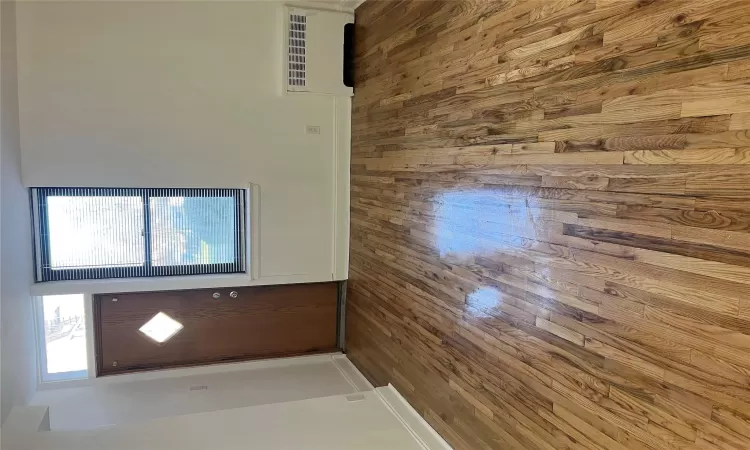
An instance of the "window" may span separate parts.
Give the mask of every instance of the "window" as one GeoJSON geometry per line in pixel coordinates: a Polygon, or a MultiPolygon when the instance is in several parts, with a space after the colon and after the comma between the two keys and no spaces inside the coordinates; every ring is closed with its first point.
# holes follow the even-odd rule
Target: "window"
{"type": "Polygon", "coordinates": [[[240,189],[157,189],[125,188],[121,189],[77,188],[36,188],[31,190],[34,213],[37,281],[47,281],[230,273],[245,272],[245,191],[240,189]]]}
{"type": "Polygon", "coordinates": [[[41,297],[38,314],[41,319],[40,327],[40,349],[41,377],[43,382],[88,378],[88,363],[86,317],[83,294],[74,295],[58,295],[41,297]]]}

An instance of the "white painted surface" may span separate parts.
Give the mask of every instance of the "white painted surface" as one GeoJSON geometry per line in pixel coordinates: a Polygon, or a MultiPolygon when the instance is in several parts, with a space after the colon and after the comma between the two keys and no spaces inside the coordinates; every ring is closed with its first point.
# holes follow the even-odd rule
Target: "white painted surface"
{"type": "Polygon", "coordinates": [[[28,194],[21,184],[21,156],[19,143],[18,100],[16,85],[15,3],[2,1],[0,5],[0,110],[0,247],[2,254],[0,261],[0,304],[1,404],[0,423],[4,422],[14,405],[23,405],[28,401],[36,386],[37,372],[32,310],[32,303],[28,290],[32,280],[31,240],[30,235],[28,194]]]}
{"type": "MultiPolygon", "coordinates": [[[[341,218],[348,218],[348,210],[338,210],[339,183],[349,182],[336,158],[349,155],[349,141],[340,139],[336,130],[349,129],[349,115],[336,113],[337,97],[321,95],[279,95],[279,13],[282,4],[270,2],[24,2],[18,5],[18,52],[23,179],[26,186],[246,187],[250,182],[259,187],[259,236],[258,280],[245,276],[204,280],[224,286],[331,280],[335,271],[340,279],[342,263],[336,261],[348,245],[341,218]],[[320,126],[320,135],[306,135],[306,125],[320,126]]],[[[170,289],[173,283],[170,279],[135,285],[134,289],[170,289]]],[[[71,292],[62,284],[56,292],[71,292]]]]}
{"type": "Polygon", "coordinates": [[[366,0],[341,0],[341,9],[343,10],[350,11],[354,11],[366,0]]]}
{"type": "MultiPolygon", "coordinates": [[[[213,383],[219,383],[229,391],[274,403],[258,404],[232,409],[224,409],[191,414],[182,405],[176,415],[149,420],[121,421],[118,425],[84,430],[56,430],[53,417],[52,431],[48,431],[46,407],[15,408],[12,414],[16,427],[6,430],[3,445],[16,450],[90,450],[173,449],[188,450],[221,449],[390,450],[446,450],[450,449],[403,399],[392,386],[373,389],[344,355],[335,354],[209,367],[191,368],[107,378],[106,384],[130,393],[150,392],[156,397],[144,402],[152,407],[165,401],[176,407],[175,397],[185,396],[178,392],[171,393],[171,387],[197,381],[199,375],[209,386],[208,394],[213,383]],[[318,397],[334,390],[340,393],[325,397],[318,397]],[[192,371],[189,377],[174,377],[192,371]]],[[[128,394],[127,398],[108,398],[109,407],[124,408],[118,403],[129,402],[130,417],[144,412],[135,410],[135,403],[144,403],[142,399],[134,399],[128,394]]],[[[70,403],[90,401],[80,391],[60,392],[70,403]]],[[[218,395],[212,400],[204,399],[204,403],[228,407],[232,404],[228,397],[218,402],[218,395]]],[[[49,413],[54,416],[54,404],[49,413]]]]}
{"type": "Polygon", "coordinates": [[[12,409],[9,415],[3,425],[4,428],[12,430],[15,432],[37,432],[50,431],[49,416],[49,408],[45,406],[20,406],[16,405],[12,409]]]}
{"type": "Polygon", "coordinates": [[[13,437],[12,449],[17,450],[133,450],[169,449],[192,450],[218,449],[227,450],[267,449],[280,450],[424,450],[373,391],[357,395],[365,398],[358,401],[349,401],[345,395],[219,411],[160,419],[143,423],[105,428],[84,432],[41,432],[13,437]]]}
{"type": "Polygon", "coordinates": [[[207,275],[164,277],[72,281],[47,282],[33,284],[30,289],[32,295],[54,295],[84,293],[84,294],[156,291],[165,290],[178,290],[204,288],[216,288],[238,286],[269,285],[277,285],[299,283],[309,283],[323,281],[320,274],[312,274],[265,277],[254,279],[244,274],[223,274],[221,275],[207,275]]]}
{"type": "Polygon", "coordinates": [[[337,352],[290,357],[215,364],[164,369],[86,379],[49,383],[40,383],[38,390],[46,390],[73,387],[100,385],[183,377],[197,375],[206,375],[239,371],[283,367],[325,362],[343,355],[337,352]]]}
{"type": "Polygon", "coordinates": [[[285,93],[295,96],[299,92],[326,94],[349,97],[353,94],[353,89],[344,85],[343,81],[344,35],[344,26],[348,23],[353,23],[354,19],[353,15],[349,13],[333,13],[320,11],[312,7],[287,7],[280,18],[283,23],[279,28],[283,30],[281,38],[283,57],[282,71],[281,76],[284,81],[283,86],[285,93]],[[289,14],[296,14],[305,16],[306,30],[305,87],[287,85],[288,55],[287,37],[289,30],[289,14]]]}
{"type": "Polygon", "coordinates": [[[337,96],[335,105],[336,117],[336,150],[337,154],[335,158],[336,164],[335,168],[337,181],[334,194],[336,201],[336,218],[333,231],[334,239],[334,279],[339,280],[348,279],[349,257],[350,200],[350,167],[351,145],[351,132],[350,119],[352,112],[351,98],[337,96]]]}
{"type": "MultiPolygon", "coordinates": [[[[50,425],[52,430],[85,430],[108,425],[121,425],[147,421],[152,419],[260,405],[355,393],[362,389],[347,377],[330,356],[280,360],[275,364],[252,363],[202,368],[198,371],[187,369],[120,376],[105,377],[88,386],[38,391],[31,403],[35,405],[47,405],[50,409],[50,425]],[[189,390],[196,387],[207,386],[205,390],[189,390]]],[[[337,361],[348,372],[355,369],[344,356],[337,361]]]]}

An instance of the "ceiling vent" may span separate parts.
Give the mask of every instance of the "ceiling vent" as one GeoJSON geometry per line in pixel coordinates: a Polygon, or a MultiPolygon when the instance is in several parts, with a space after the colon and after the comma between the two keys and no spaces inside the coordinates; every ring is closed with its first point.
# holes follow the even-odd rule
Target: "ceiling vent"
{"type": "Polygon", "coordinates": [[[350,13],[291,7],[282,7],[283,41],[282,94],[299,94],[306,93],[351,96],[353,92],[347,70],[352,65],[345,62],[345,57],[351,57],[351,51],[345,52],[346,37],[351,35],[351,26],[347,28],[347,24],[352,24],[355,17],[350,13]]]}

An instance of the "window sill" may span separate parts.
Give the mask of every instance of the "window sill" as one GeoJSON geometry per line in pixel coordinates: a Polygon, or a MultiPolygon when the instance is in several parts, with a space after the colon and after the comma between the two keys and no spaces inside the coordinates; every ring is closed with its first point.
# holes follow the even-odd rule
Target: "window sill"
{"type": "Polygon", "coordinates": [[[332,281],[333,277],[331,273],[325,274],[298,274],[260,277],[254,280],[249,274],[204,275],[114,279],[63,281],[36,283],[30,287],[31,296],[74,294],[93,294],[134,292],[212,288],[302,283],[332,281]]]}

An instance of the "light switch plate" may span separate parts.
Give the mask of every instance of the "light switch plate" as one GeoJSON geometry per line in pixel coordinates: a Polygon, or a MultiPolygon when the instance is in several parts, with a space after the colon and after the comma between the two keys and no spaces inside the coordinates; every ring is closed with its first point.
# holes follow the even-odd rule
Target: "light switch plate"
{"type": "Polygon", "coordinates": [[[307,126],[306,129],[306,133],[309,134],[320,134],[320,126],[307,126]]]}

